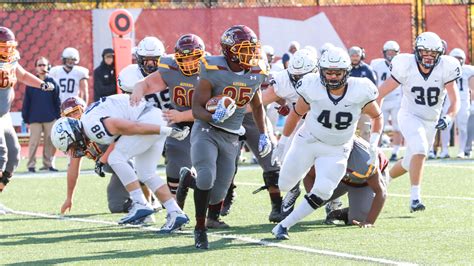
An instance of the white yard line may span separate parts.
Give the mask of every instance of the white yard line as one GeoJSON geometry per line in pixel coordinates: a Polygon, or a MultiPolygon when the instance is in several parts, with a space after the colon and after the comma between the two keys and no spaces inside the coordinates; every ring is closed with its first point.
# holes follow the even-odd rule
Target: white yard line
{"type": "MultiPolygon", "coordinates": [[[[392,265],[417,265],[410,262],[397,261],[380,258],[356,255],[328,250],[323,250],[300,246],[291,245],[273,242],[237,235],[214,233],[208,233],[210,236],[223,239],[229,239],[264,246],[309,253],[334,257],[351,260],[364,261],[392,265]]],[[[119,225],[115,222],[101,220],[78,218],[56,215],[24,211],[16,211],[4,207],[4,210],[8,213],[18,215],[38,217],[50,219],[54,219],[66,221],[86,223],[102,224],[123,227],[130,227],[148,231],[159,231],[160,229],[156,227],[146,227],[134,225],[119,225]]],[[[189,235],[193,233],[189,231],[183,231],[178,233],[189,235]]]]}
{"type": "MultiPolygon", "coordinates": [[[[424,195],[421,197],[426,198],[445,199],[462,200],[474,201],[474,198],[470,197],[466,197],[450,196],[436,196],[424,195]]],[[[258,183],[244,182],[235,182],[236,185],[248,186],[259,187],[263,185],[258,183]]],[[[397,197],[410,198],[410,195],[399,194],[393,193],[389,193],[388,196],[397,197]]]]}

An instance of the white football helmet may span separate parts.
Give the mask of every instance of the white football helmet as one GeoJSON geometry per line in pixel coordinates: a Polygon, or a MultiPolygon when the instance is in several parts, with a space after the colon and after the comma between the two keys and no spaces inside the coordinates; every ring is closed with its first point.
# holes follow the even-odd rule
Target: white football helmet
{"type": "Polygon", "coordinates": [[[390,51],[395,51],[397,55],[400,51],[400,47],[399,45],[396,41],[390,40],[386,42],[385,43],[383,46],[383,54],[385,59],[390,63],[394,56],[390,56],[385,52],[390,51]]]}
{"type": "Polygon", "coordinates": [[[415,51],[414,51],[417,62],[426,68],[432,68],[439,62],[441,54],[444,54],[444,47],[440,37],[436,33],[430,32],[423,32],[416,38],[415,43],[415,51]],[[433,51],[437,53],[434,60],[426,58],[425,61],[420,52],[424,50],[425,51],[433,51]]]}
{"type": "Polygon", "coordinates": [[[261,53],[263,59],[263,55],[265,54],[267,62],[270,64],[273,60],[274,56],[274,48],[271,46],[267,45],[263,45],[262,48],[262,49],[264,53],[261,53]]]}
{"type": "Polygon", "coordinates": [[[78,50],[72,47],[68,47],[64,49],[62,53],[61,58],[63,62],[63,64],[67,65],[69,67],[73,67],[75,65],[79,63],[80,59],[79,52],[78,50]],[[66,64],[66,59],[73,59],[74,61],[74,65],[69,65],[66,64]]]}
{"type": "Polygon", "coordinates": [[[128,93],[129,94],[133,93],[133,90],[136,83],[141,80],[141,78],[139,74],[139,70],[135,64],[131,64],[133,65],[129,65],[123,69],[121,71],[118,76],[118,77],[117,81],[120,88],[124,93],[128,93]]]}
{"type": "Polygon", "coordinates": [[[349,73],[351,69],[351,60],[348,54],[344,49],[337,47],[331,47],[321,55],[319,62],[319,67],[321,79],[321,82],[328,90],[337,89],[346,84],[349,73]],[[341,78],[328,80],[326,77],[326,71],[330,70],[340,70],[344,71],[341,78]]]}
{"type": "Polygon", "coordinates": [[[327,42],[325,43],[321,46],[319,50],[319,54],[321,55],[330,48],[332,47],[336,47],[331,43],[327,42]]]}
{"type": "Polygon", "coordinates": [[[141,40],[137,46],[135,50],[135,54],[137,59],[137,63],[145,74],[150,74],[157,70],[158,66],[158,61],[161,56],[165,54],[165,49],[163,44],[158,38],[149,36],[141,40]],[[152,60],[156,61],[156,63],[152,65],[145,65],[145,61],[152,60]]]}
{"type": "Polygon", "coordinates": [[[307,45],[303,48],[310,51],[313,53],[314,53],[315,56],[318,57],[318,51],[315,47],[310,45],[307,45]]]}
{"type": "Polygon", "coordinates": [[[86,138],[82,130],[82,125],[80,120],[75,119],[67,117],[60,117],[54,124],[51,131],[51,140],[54,146],[58,149],[64,152],[71,150],[74,157],[81,157],[85,155],[85,151],[87,148],[86,138]]]}
{"type": "Polygon", "coordinates": [[[315,54],[311,51],[307,49],[303,48],[295,52],[289,62],[287,70],[290,75],[290,78],[295,78],[296,81],[306,74],[312,72],[316,72],[317,68],[317,58],[315,54]]]}
{"type": "Polygon", "coordinates": [[[461,65],[463,65],[465,61],[466,57],[465,53],[462,49],[458,48],[454,48],[450,53],[449,55],[454,57],[458,59],[460,61],[461,65]]]}

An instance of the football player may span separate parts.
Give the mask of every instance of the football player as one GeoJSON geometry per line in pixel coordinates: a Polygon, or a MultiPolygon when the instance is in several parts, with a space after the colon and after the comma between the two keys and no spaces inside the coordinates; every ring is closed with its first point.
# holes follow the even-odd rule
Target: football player
{"type": "Polygon", "coordinates": [[[471,101],[471,97],[474,97],[471,93],[471,90],[474,89],[474,66],[465,64],[466,56],[463,50],[459,48],[454,48],[449,55],[454,57],[459,60],[462,67],[462,74],[461,78],[457,80],[457,85],[459,90],[460,100],[460,109],[456,117],[456,122],[459,134],[459,151],[457,155],[458,158],[462,158],[469,157],[466,149],[468,129],[468,122],[470,115],[471,101]]]}
{"type": "Polygon", "coordinates": [[[72,47],[68,47],[63,50],[61,57],[63,65],[55,66],[50,69],[49,74],[55,81],[59,85],[60,89],[60,98],[61,102],[71,97],[78,96],[88,103],[88,85],[87,81],[89,78],[89,70],[81,66],[76,65],[79,63],[80,59],[79,51],[72,47]]]}
{"type": "Polygon", "coordinates": [[[12,124],[10,113],[9,113],[14,96],[14,88],[18,80],[26,85],[44,90],[45,91],[50,91],[55,89],[54,84],[49,82],[45,82],[27,71],[19,64],[20,55],[16,48],[18,44],[12,31],[5,27],[0,27],[0,193],[8,183],[18,165],[20,158],[20,145],[14,128],[12,124]]]}
{"type": "Polygon", "coordinates": [[[259,43],[256,34],[248,27],[244,25],[237,25],[231,27],[224,32],[221,38],[222,55],[205,58],[201,64],[199,83],[193,95],[192,112],[196,120],[191,133],[191,161],[197,172],[196,185],[194,192],[194,199],[197,221],[194,233],[196,248],[205,249],[209,247],[207,238],[206,215],[208,204],[217,205],[216,209],[220,210],[219,203],[223,200],[232,181],[235,171],[235,164],[239,151],[239,137],[245,133],[242,124],[247,104],[251,104],[254,116],[259,132],[259,152],[262,157],[268,156],[272,148],[265,124],[265,112],[261,97],[260,86],[267,76],[266,71],[266,64],[261,60],[259,43]],[[206,108],[206,104],[211,98],[223,94],[230,97],[234,100],[226,106],[225,98],[221,98],[214,113],[209,112],[206,108]]]}
{"type": "MultiPolygon", "coordinates": [[[[191,129],[194,121],[191,109],[192,98],[195,88],[198,83],[200,59],[205,55],[205,44],[199,36],[192,34],[185,34],[178,39],[175,46],[175,52],[173,56],[162,56],[158,64],[158,70],[137,83],[134,87],[131,99],[132,105],[140,101],[141,98],[152,93],[161,93],[169,90],[170,109],[162,111],[165,119],[172,127],[181,129],[188,125],[191,129]]],[[[179,183],[179,173],[181,167],[191,168],[190,147],[190,135],[186,139],[179,141],[173,138],[167,138],[165,143],[167,162],[166,167],[167,183],[174,197],[179,183]]],[[[186,195],[178,199],[178,204],[183,208],[186,195]]]]}
{"type": "MultiPolygon", "coordinates": [[[[401,91],[401,87],[399,87],[385,97],[384,104],[381,108],[384,115],[385,129],[390,123],[392,130],[392,145],[393,147],[390,161],[396,161],[399,148],[402,140],[398,124],[398,120],[397,118],[400,107],[402,94],[401,91]]],[[[386,79],[390,77],[390,67],[391,61],[400,51],[400,46],[396,41],[390,40],[383,45],[383,58],[375,59],[371,62],[371,66],[376,73],[377,81],[377,86],[381,86],[386,79]]]]}
{"type": "MultiPolygon", "coordinates": [[[[357,122],[362,114],[367,114],[372,120],[373,124],[369,147],[370,156],[367,163],[374,165],[377,161],[377,148],[383,121],[381,110],[375,101],[378,95],[377,87],[369,80],[364,78],[348,77],[351,65],[349,56],[346,51],[340,48],[330,48],[321,55],[319,62],[319,75],[314,73],[307,74],[297,83],[297,91],[300,97],[290,115],[290,119],[285,124],[283,135],[289,137],[293,132],[301,117],[306,114],[304,125],[299,129],[291,144],[280,171],[279,188],[283,191],[289,191],[303,178],[311,167],[315,166],[317,178],[310,192],[305,195],[304,199],[298,207],[280,223],[273,228],[272,232],[277,239],[288,239],[288,229],[315,210],[324,205],[331,197],[333,192],[346,172],[347,162],[353,143],[357,122]]],[[[284,147],[275,149],[277,151],[284,151],[284,147]]],[[[285,146],[281,142],[277,145],[285,146]]]]}
{"type": "MultiPolygon", "coordinates": [[[[387,182],[384,171],[388,165],[388,161],[382,151],[379,151],[377,161],[378,159],[377,167],[367,163],[370,156],[370,145],[360,137],[354,138],[354,145],[348,159],[346,172],[343,178],[333,193],[330,199],[338,198],[347,193],[350,205],[346,208],[331,211],[327,216],[325,223],[329,224],[333,224],[334,220],[342,220],[348,225],[352,224],[357,225],[363,228],[373,227],[375,222],[383,207],[387,196],[387,189],[386,191],[387,182]]],[[[313,175],[310,182],[305,182],[305,187],[307,192],[311,191],[315,176],[313,175]]]]}
{"type": "Polygon", "coordinates": [[[79,120],[71,118],[60,118],[53,127],[52,141],[57,148],[76,157],[84,155],[90,142],[106,145],[115,142],[113,150],[108,157],[108,163],[120,179],[133,200],[131,209],[127,215],[118,222],[121,224],[132,223],[153,213],[154,211],[151,205],[147,202],[138,182],[138,178],[152,190],[168,211],[167,221],[161,229],[162,232],[171,232],[179,228],[189,220],[172,198],[168,188],[159,176],[155,173],[157,164],[162,152],[165,136],[171,136],[182,140],[189,134],[189,127],[181,130],[165,126],[165,122],[161,118],[161,110],[144,101],[132,108],[129,103],[129,95],[121,94],[102,98],[90,106],[79,120]],[[130,158],[135,158],[135,171],[129,163],[130,158]]]}
{"type": "MultiPolygon", "coordinates": [[[[104,170],[113,174],[107,187],[107,198],[109,210],[113,213],[127,212],[131,205],[131,201],[128,193],[113,170],[111,170],[110,166],[106,165],[106,161],[100,162],[101,159],[103,159],[108,147],[107,145],[99,145],[93,142],[89,142],[86,150],[84,156],[96,162],[95,172],[101,177],[105,177],[104,170]]],[[[61,208],[61,213],[63,214],[72,208],[75,189],[79,175],[80,167],[83,157],[72,157],[71,155],[67,171],[67,196],[61,208]]],[[[86,108],[85,102],[80,97],[72,97],[65,100],[61,105],[61,117],[69,117],[77,119],[80,119],[86,108]]],[[[153,221],[154,216],[150,214],[150,220],[153,221]]]]}
{"type": "Polygon", "coordinates": [[[401,106],[398,116],[400,130],[406,142],[407,150],[404,158],[396,163],[389,171],[389,176],[393,179],[409,171],[411,187],[410,212],[421,211],[426,208],[421,200],[420,191],[425,158],[436,134],[436,129],[446,129],[459,109],[458,96],[455,80],[461,76],[462,70],[458,60],[450,56],[442,55],[444,51],[443,45],[438,35],[432,32],[423,32],[415,40],[414,54],[399,54],[392,59],[391,77],[386,80],[381,86],[378,101],[382,102],[385,96],[401,85],[403,94],[401,106]],[[446,115],[442,117],[439,116],[446,93],[452,103],[446,115]]]}

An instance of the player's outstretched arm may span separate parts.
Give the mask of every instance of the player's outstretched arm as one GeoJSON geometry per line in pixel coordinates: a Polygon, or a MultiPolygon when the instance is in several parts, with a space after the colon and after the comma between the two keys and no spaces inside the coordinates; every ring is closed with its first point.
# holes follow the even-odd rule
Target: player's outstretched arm
{"type": "Polygon", "coordinates": [[[291,111],[286,120],[283,131],[283,136],[288,137],[292,134],[296,127],[300,119],[309,111],[310,107],[305,101],[302,97],[299,97],[297,102],[296,104],[291,111]]]}
{"type": "Polygon", "coordinates": [[[145,95],[151,94],[153,93],[162,91],[167,88],[167,85],[163,79],[159,71],[156,71],[146,77],[135,84],[133,91],[130,97],[130,102],[132,106],[137,105],[145,95]]]}
{"type": "Polygon", "coordinates": [[[199,83],[193,95],[192,100],[192,113],[194,118],[209,122],[213,121],[211,113],[207,111],[205,107],[206,103],[211,97],[212,85],[208,80],[204,79],[200,79],[199,83]]]}
{"type": "Polygon", "coordinates": [[[382,180],[382,176],[379,169],[377,169],[377,172],[368,179],[367,182],[368,184],[374,192],[375,196],[365,222],[372,225],[374,224],[384,206],[385,201],[387,197],[387,193],[386,186],[385,182],[382,180]]]}
{"type": "Polygon", "coordinates": [[[382,106],[382,102],[384,97],[395,89],[400,85],[393,77],[389,77],[378,89],[379,91],[379,95],[377,99],[377,102],[379,106],[382,106]]]}
{"type": "Polygon", "coordinates": [[[73,204],[73,200],[75,189],[79,175],[79,174],[82,158],[75,158],[71,157],[69,165],[67,171],[67,196],[61,208],[61,214],[65,214],[66,212],[71,210],[73,204]]]}
{"type": "Polygon", "coordinates": [[[454,118],[459,110],[460,108],[460,99],[459,92],[456,81],[452,81],[444,85],[445,86],[450,102],[451,103],[449,109],[448,107],[447,115],[448,115],[452,118],[454,118]]]}
{"type": "Polygon", "coordinates": [[[163,117],[168,123],[169,124],[173,124],[183,122],[190,122],[194,121],[194,117],[192,113],[192,110],[180,111],[174,109],[171,109],[167,110],[163,110],[163,117]]]}
{"type": "Polygon", "coordinates": [[[18,81],[19,81],[28,86],[36,88],[41,88],[41,84],[42,84],[45,82],[34,75],[27,71],[20,65],[18,65],[16,69],[16,74],[18,81]]]}

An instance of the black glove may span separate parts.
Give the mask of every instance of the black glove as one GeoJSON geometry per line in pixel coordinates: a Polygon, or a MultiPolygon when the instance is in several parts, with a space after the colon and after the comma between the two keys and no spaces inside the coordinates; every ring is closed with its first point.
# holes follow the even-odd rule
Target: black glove
{"type": "MultiPolygon", "coordinates": [[[[4,171],[2,175],[2,177],[0,177],[0,183],[3,183],[4,184],[4,188],[10,181],[11,176],[12,177],[11,173],[10,173],[6,171],[4,171]]],[[[1,189],[0,192],[2,192],[1,189]]]]}
{"type": "Polygon", "coordinates": [[[103,163],[98,159],[95,164],[95,170],[94,168],[95,173],[101,177],[105,177],[105,173],[103,167],[104,169],[105,164],[103,163]]]}

